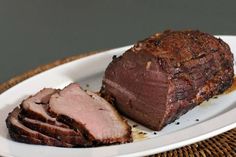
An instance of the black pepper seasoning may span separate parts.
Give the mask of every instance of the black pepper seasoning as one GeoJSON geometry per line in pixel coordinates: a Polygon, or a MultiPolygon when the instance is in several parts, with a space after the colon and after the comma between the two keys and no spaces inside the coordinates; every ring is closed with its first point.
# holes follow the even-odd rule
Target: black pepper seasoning
{"type": "Polygon", "coordinates": [[[158,46],[159,45],[161,41],[159,39],[155,41],[155,45],[158,46]]]}
{"type": "Polygon", "coordinates": [[[113,60],[117,58],[116,54],[115,56],[114,54],[112,57],[113,60]]]}

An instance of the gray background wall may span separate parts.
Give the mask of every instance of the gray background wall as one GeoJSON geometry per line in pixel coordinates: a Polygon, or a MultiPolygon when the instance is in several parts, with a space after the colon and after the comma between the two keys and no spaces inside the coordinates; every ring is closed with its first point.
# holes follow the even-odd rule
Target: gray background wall
{"type": "Polygon", "coordinates": [[[167,29],[197,29],[214,34],[225,34],[236,35],[236,1],[232,0],[212,0],[207,1],[199,0],[194,1],[188,0],[164,0],[119,0],[115,1],[109,0],[84,1],[60,0],[0,0],[0,83],[5,81],[14,76],[43,64],[65,57],[89,51],[123,46],[131,44],[152,34],[167,29]]]}

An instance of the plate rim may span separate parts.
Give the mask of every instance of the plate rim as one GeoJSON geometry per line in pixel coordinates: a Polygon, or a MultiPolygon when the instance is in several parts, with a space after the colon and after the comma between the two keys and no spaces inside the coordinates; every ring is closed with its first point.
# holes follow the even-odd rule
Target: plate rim
{"type": "MultiPolygon", "coordinates": [[[[0,96],[10,90],[14,88],[15,86],[20,84],[26,81],[34,76],[36,76],[43,73],[44,72],[46,72],[55,68],[59,68],[59,67],[71,62],[79,60],[83,58],[86,58],[92,56],[97,55],[101,53],[117,50],[124,49],[130,47],[131,45],[127,46],[126,46],[113,49],[109,50],[101,51],[93,51],[92,54],[89,55],[85,54],[80,54],[75,56],[81,56],[83,57],[73,60],[71,60],[62,64],[57,65],[45,70],[43,70],[39,73],[28,78],[24,79],[20,82],[17,83],[0,94],[0,96]]],[[[197,140],[190,143],[184,144],[184,142],[182,146],[181,143],[179,146],[175,147],[171,148],[173,149],[167,149],[170,150],[177,148],[194,143],[200,141],[210,138],[217,135],[234,128],[236,127],[236,121],[234,121],[234,123],[225,127],[221,128],[216,131],[214,135],[210,136],[210,137],[208,136],[204,138],[198,139],[197,140]]],[[[150,154],[150,151],[151,150],[146,150],[149,152],[144,151],[130,154],[125,154],[125,156],[135,156],[146,155],[150,154]],[[145,154],[142,154],[143,153],[145,154]]],[[[229,111],[223,114],[215,117],[208,120],[206,121],[212,120],[225,114],[230,112],[230,111],[234,111],[234,113],[236,113],[236,109],[235,108],[229,111]]],[[[228,36],[229,35],[219,36],[221,37],[236,37],[236,36],[232,35],[228,36]]],[[[0,84],[0,88],[2,85],[3,84],[9,82],[11,82],[12,79],[9,80],[5,82],[0,84]]],[[[189,127],[192,128],[201,124],[206,123],[204,122],[199,124],[189,127]]],[[[28,71],[29,72],[39,68],[38,66],[37,68],[36,68],[32,70],[28,71]]],[[[156,151],[152,149],[152,150],[156,152],[151,152],[152,153],[157,153],[156,151]]],[[[117,145],[113,146],[108,146],[111,147],[116,147],[117,145]]],[[[18,77],[22,75],[19,75],[15,77],[18,77]]],[[[11,156],[9,153],[7,156],[11,156]]],[[[136,144],[134,143],[129,143],[132,144],[136,144]]],[[[117,146],[121,146],[123,145],[119,145],[117,146]]],[[[59,60],[55,61],[56,62],[59,60]]],[[[53,63],[48,63],[51,64],[53,63]]],[[[69,56],[68,58],[70,58],[69,56]]],[[[48,65],[47,63],[46,65],[48,65]]],[[[24,72],[23,74],[25,74],[24,72]]],[[[210,133],[212,133],[211,131],[210,133]]],[[[204,135],[206,135],[205,133],[204,135]]]]}

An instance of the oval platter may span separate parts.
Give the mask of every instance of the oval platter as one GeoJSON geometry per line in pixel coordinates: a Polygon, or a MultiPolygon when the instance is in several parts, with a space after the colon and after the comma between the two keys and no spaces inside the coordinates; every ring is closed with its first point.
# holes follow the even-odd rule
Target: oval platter
{"type": "MultiPolygon", "coordinates": [[[[168,125],[159,132],[155,132],[146,128],[141,125],[129,120],[130,125],[133,126],[133,132],[134,142],[126,144],[88,148],[63,148],[37,145],[33,145],[15,142],[9,137],[5,122],[8,113],[24,99],[28,96],[33,94],[45,87],[62,88],[72,82],[79,82],[84,89],[89,89],[93,91],[99,91],[101,84],[104,72],[107,66],[111,62],[113,54],[119,56],[132,46],[126,46],[91,55],[60,65],[29,78],[9,89],[0,95],[0,155],[10,157],[25,157],[29,156],[38,157],[44,156],[49,157],[53,156],[62,157],[66,156],[71,157],[83,156],[90,157],[121,156],[125,157],[134,156],[142,156],[154,154],[170,150],[194,143],[214,136],[220,134],[236,127],[236,91],[232,91],[227,93],[222,94],[203,103],[182,116],[174,122],[168,125]]],[[[236,36],[218,36],[230,45],[231,50],[236,57],[236,36]]]]}

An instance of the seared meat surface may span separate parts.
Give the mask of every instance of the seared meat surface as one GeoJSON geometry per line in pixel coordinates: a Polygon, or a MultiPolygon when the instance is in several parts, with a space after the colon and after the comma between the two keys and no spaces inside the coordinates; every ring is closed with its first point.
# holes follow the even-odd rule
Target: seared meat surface
{"type": "Polygon", "coordinates": [[[6,120],[6,123],[9,130],[9,133],[12,139],[13,139],[16,141],[33,144],[37,144],[53,146],[64,147],[72,147],[72,145],[63,141],[57,139],[46,135],[39,132],[31,129],[22,124],[18,117],[20,113],[21,109],[17,107],[9,114],[9,115],[6,120]]]}
{"type": "Polygon", "coordinates": [[[37,93],[33,96],[31,96],[22,102],[20,106],[21,106],[22,110],[22,114],[27,117],[45,122],[51,124],[63,127],[68,128],[68,126],[64,124],[57,121],[56,118],[51,117],[48,113],[47,111],[48,105],[48,103],[52,95],[60,91],[55,89],[49,88],[45,88],[37,93]]]}
{"type": "Polygon", "coordinates": [[[74,83],[68,86],[64,89],[60,91],[55,89],[47,88],[44,89],[26,99],[21,103],[20,108],[16,107],[8,116],[6,120],[7,127],[8,127],[10,136],[16,141],[27,143],[65,147],[88,147],[116,143],[123,143],[132,141],[131,134],[131,129],[127,123],[123,120],[110,104],[96,94],[90,92],[86,92],[81,89],[79,85],[74,83]]]}
{"type": "Polygon", "coordinates": [[[228,45],[223,41],[208,34],[197,31],[166,31],[160,34],[156,34],[146,39],[135,44],[132,48],[128,50],[121,56],[113,60],[106,69],[103,81],[103,86],[101,90],[102,95],[109,101],[112,102],[119,111],[128,117],[154,130],[160,130],[167,124],[172,122],[177,118],[205,100],[207,100],[213,96],[222,93],[232,84],[234,75],[233,66],[233,56],[228,45]]]}

